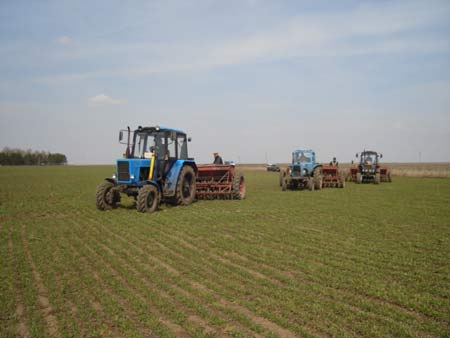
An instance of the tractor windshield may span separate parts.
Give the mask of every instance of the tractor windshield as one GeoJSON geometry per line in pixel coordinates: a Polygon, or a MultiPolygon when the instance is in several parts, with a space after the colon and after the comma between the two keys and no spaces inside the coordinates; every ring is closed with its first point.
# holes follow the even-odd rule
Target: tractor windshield
{"type": "Polygon", "coordinates": [[[293,162],[308,163],[311,161],[311,156],[309,153],[305,152],[300,152],[298,153],[294,153],[293,158],[293,162]]]}
{"type": "Polygon", "coordinates": [[[145,158],[145,153],[150,153],[155,145],[155,135],[150,134],[146,133],[141,133],[137,132],[135,135],[135,140],[133,147],[133,158],[145,158]]]}
{"type": "Polygon", "coordinates": [[[371,165],[376,163],[377,161],[377,155],[373,153],[364,153],[362,154],[361,155],[361,162],[366,165],[371,165]]]}

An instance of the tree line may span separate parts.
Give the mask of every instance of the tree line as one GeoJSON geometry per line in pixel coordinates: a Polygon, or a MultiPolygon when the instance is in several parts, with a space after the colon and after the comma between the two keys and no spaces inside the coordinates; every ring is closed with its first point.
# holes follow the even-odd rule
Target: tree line
{"type": "Polygon", "coordinates": [[[0,165],[63,165],[67,164],[67,160],[66,155],[59,153],[53,153],[42,151],[37,151],[16,149],[4,148],[0,153],[0,165]]]}

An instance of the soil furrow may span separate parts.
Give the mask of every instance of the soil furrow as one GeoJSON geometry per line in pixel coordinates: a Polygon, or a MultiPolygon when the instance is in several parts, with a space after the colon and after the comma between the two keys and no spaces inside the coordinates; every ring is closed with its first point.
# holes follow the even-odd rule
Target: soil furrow
{"type": "MultiPolygon", "coordinates": [[[[203,285],[202,289],[204,290],[208,290],[211,294],[217,296],[215,297],[220,297],[216,300],[223,305],[224,304],[229,302],[226,299],[219,296],[214,292],[205,286],[203,285]]],[[[112,235],[121,240],[123,240],[123,238],[113,232],[105,226],[102,225],[102,228],[106,231],[111,233],[112,235]]],[[[288,330],[278,326],[278,324],[274,323],[271,324],[275,327],[279,327],[280,329],[280,331],[285,330],[289,331],[288,330]]],[[[248,311],[247,313],[239,312],[246,317],[248,317],[247,314],[252,312],[250,310],[246,310],[248,311]]],[[[232,309],[230,306],[230,309],[236,310],[237,309],[233,307],[232,309]]],[[[254,317],[255,318],[259,317],[255,314],[254,317]]],[[[201,283],[197,283],[196,285],[200,284],[201,283]]],[[[268,322],[270,321],[266,319],[268,322]]],[[[291,334],[295,335],[294,333],[291,334]]]]}
{"type": "MultiPolygon", "coordinates": [[[[81,243],[91,254],[97,258],[96,262],[100,263],[109,270],[111,274],[116,280],[120,282],[121,286],[126,290],[128,294],[132,295],[148,308],[149,312],[159,317],[159,321],[165,325],[169,330],[173,332],[176,337],[187,337],[190,335],[181,326],[164,317],[157,307],[149,303],[149,299],[141,292],[129,283],[128,280],[101,255],[88,245],[79,234],[75,232],[75,234],[78,238],[81,243]]],[[[139,317],[135,312],[130,310],[130,312],[134,313],[134,317],[139,317]]],[[[112,255],[112,250],[108,252],[112,255]]],[[[101,246],[100,242],[97,243],[101,246]]],[[[127,302],[125,300],[124,304],[127,302]]]]}
{"type": "MultiPolygon", "coordinates": [[[[16,300],[16,309],[15,313],[18,319],[17,331],[17,335],[23,338],[27,338],[30,336],[29,331],[27,324],[27,320],[26,316],[25,307],[22,297],[22,292],[17,284],[17,279],[16,277],[14,285],[16,300]]],[[[13,242],[10,236],[8,240],[8,245],[9,255],[14,262],[15,269],[15,273],[18,277],[20,271],[18,271],[18,266],[15,262],[15,256],[13,252],[13,242]]]]}
{"type": "Polygon", "coordinates": [[[57,338],[61,337],[59,329],[57,320],[53,313],[53,309],[49,301],[48,292],[43,282],[39,272],[36,267],[29,247],[26,238],[25,231],[25,227],[26,226],[22,225],[21,230],[21,236],[23,247],[25,251],[27,258],[32,270],[34,281],[38,291],[38,299],[39,305],[45,320],[47,324],[47,329],[50,336],[57,338]]]}

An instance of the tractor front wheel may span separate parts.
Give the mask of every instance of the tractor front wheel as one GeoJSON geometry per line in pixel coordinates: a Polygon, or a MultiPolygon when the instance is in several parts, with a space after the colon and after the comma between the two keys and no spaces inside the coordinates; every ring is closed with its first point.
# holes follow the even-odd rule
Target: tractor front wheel
{"type": "Polygon", "coordinates": [[[158,208],[160,201],[160,194],[156,186],[148,184],[144,186],[140,189],[138,194],[136,203],[137,209],[140,212],[152,213],[158,208]]]}
{"type": "Polygon", "coordinates": [[[176,188],[175,201],[175,205],[188,205],[192,203],[194,199],[196,191],[196,177],[194,169],[191,166],[185,165],[182,169],[179,175],[176,188]]]}
{"type": "Polygon", "coordinates": [[[116,203],[120,201],[120,193],[114,189],[114,184],[108,181],[104,181],[97,187],[96,196],[96,205],[99,210],[110,210],[116,207],[116,203]]]}

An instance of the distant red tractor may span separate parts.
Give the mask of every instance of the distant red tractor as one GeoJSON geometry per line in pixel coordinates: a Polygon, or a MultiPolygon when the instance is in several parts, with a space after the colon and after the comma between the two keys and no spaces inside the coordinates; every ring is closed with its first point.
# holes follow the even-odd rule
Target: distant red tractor
{"type": "Polygon", "coordinates": [[[246,189],[245,180],[243,174],[236,171],[235,165],[227,165],[209,164],[207,165],[199,165],[196,179],[196,198],[199,199],[244,199],[246,195],[246,189]]]}
{"type": "MultiPolygon", "coordinates": [[[[365,150],[359,156],[360,160],[359,164],[355,164],[351,166],[347,180],[355,182],[359,184],[365,182],[372,182],[376,184],[383,182],[392,182],[390,170],[385,166],[380,165],[380,159],[384,156],[378,152],[365,150]]],[[[358,152],[356,155],[358,159],[358,152]]]]}

